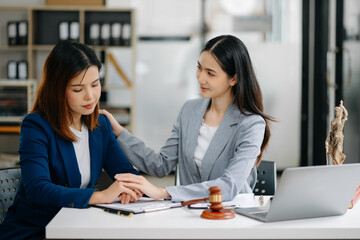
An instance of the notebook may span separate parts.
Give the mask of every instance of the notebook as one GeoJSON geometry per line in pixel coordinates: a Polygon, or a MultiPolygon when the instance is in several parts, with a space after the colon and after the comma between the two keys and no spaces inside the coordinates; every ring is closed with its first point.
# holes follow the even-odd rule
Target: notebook
{"type": "Polygon", "coordinates": [[[286,169],[282,175],[274,196],[267,206],[252,208],[238,208],[234,209],[235,212],[264,222],[268,222],[320,217],[339,215],[345,214],[355,193],[356,190],[360,183],[360,164],[353,164],[333,165],[290,168],[286,169]]]}

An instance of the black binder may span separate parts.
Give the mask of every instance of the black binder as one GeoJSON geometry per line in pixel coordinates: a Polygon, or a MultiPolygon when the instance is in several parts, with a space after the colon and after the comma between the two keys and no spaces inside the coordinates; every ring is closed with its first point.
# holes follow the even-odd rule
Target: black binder
{"type": "Polygon", "coordinates": [[[59,40],[68,40],[69,38],[69,22],[65,21],[63,21],[59,23],[58,32],[58,36],[59,40]]]}
{"type": "Polygon", "coordinates": [[[103,23],[101,26],[101,32],[100,45],[106,45],[104,46],[110,45],[111,28],[110,23],[103,23]]]}
{"type": "Polygon", "coordinates": [[[121,34],[122,24],[119,22],[115,22],[111,24],[111,45],[116,46],[120,46],[121,44],[121,34]]]}
{"type": "Polygon", "coordinates": [[[19,21],[17,24],[17,28],[18,44],[21,45],[27,45],[28,41],[28,22],[26,21],[19,21]]]}
{"type": "Polygon", "coordinates": [[[13,45],[17,45],[17,22],[13,21],[9,21],[7,24],[7,29],[8,41],[8,45],[12,46],[13,45]]]}
{"type": "Polygon", "coordinates": [[[7,78],[10,79],[17,79],[18,75],[17,72],[17,62],[12,60],[10,60],[9,62],[8,60],[7,67],[7,78]]]}
{"type": "Polygon", "coordinates": [[[17,71],[18,79],[28,79],[28,65],[27,61],[20,61],[18,62],[17,63],[17,71]]]}
{"type": "Polygon", "coordinates": [[[124,23],[122,26],[122,43],[123,43],[122,45],[126,46],[130,46],[131,44],[131,25],[128,23],[124,23]]]}
{"type": "Polygon", "coordinates": [[[100,24],[98,23],[91,23],[89,29],[89,45],[100,45],[100,24]]]}
{"type": "Polygon", "coordinates": [[[79,41],[80,29],[80,27],[79,22],[75,21],[71,22],[70,21],[69,30],[70,30],[69,37],[70,39],[75,41],[79,41]]]}

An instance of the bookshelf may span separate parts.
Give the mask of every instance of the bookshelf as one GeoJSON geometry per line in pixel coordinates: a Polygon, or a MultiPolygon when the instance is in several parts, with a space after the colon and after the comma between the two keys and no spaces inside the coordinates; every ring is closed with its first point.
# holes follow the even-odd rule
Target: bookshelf
{"type": "Polygon", "coordinates": [[[100,6],[44,6],[12,6],[0,7],[0,104],[10,103],[18,100],[12,94],[18,91],[22,97],[20,101],[24,111],[14,108],[9,104],[5,108],[7,112],[0,115],[0,132],[17,132],[12,126],[19,126],[21,118],[25,113],[31,109],[39,82],[41,78],[42,68],[48,54],[60,38],[60,23],[78,23],[78,41],[89,45],[96,53],[104,65],[101,76],[102,88],[102,95],[100,106],[112,112],[119,122],[124,125],[131,131],[135,131],[134,121],[135,117],[135,65],[136,49],[135,26],[135,9],[108,8],[100,6]],[[8,22],[27,22],[27,36],[26,43],[22,45],[9,45],[8,36],[8,22]],[[17,62],[26,61],[27,65],[27,79],[8,79],[8,65],[9,61],[17,62]],[[119,39],[111,38],[107,41],[103,40],[101,33],[103,26],[107,25],[111,27],[116,24],[121,30],[119,39]],[[98,24],[100,28],[99,37],[94,39],[91,33],[93,26],[98,24]]]}

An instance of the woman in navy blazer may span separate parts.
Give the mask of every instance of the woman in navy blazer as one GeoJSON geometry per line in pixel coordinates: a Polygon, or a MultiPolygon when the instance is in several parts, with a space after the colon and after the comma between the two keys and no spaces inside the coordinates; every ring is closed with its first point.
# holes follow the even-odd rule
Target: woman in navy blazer
{"type": "Polygon", "coordinates": [[[159,177],[169,174],[177,166],[181,186],[169,186],[165,188],[159,188],[154,186],[141,176],[136,176],[124,174],[114,177],[118,180],[127,182],[126,186],[138,188],[152,198],[166,198],[170,197],[175,201],[184,201],[199,198],[206,198],[209,193],[208,189],[212,186],[221,186],[223,200],[231,200],[239,193],[250,193],[255,185],[256,177],[256,167],[260,162],[264,151],[270,139],[269,122],[272,118],[263,113],[262,94],[246,47],[240,39],[230,35],[222,35],[209,40],[202,51],[198,61],[196,77],[200,86],[200,94],[202,98],[187,101],[182,108],[173,127],[172,133],[158,154],[151,149],[146,147],[142,141],[121,127],[108,112],[103,111],[110,119],[115,134],[122,149],[131,162],[140,170],[159,177]]]}
{"type": "Polygon", "coordinates": [[[132,198],[133,202],[137,200],[141,192],[125,187],[123,183],[116,181],[104,191],[97,191],[93,188],[96,183],[103,168],[113,179],[115,174],[122,173],[138,174],[129,162],[121,150],[113,134],[109,120],[104,116],[99,114],[99,101],[101,90],[99,75],[101,64],[92,50],[83,44],[69,41],[63,41],[58,43],[48,56],[44,65],[43,76],[32,111],[22,120],[19,150],[22,178],[19,190],[3,224],[0,229],[0,239],[45,239],[45,227],[62,207],[79,208],[85,208],[92,204],[103,203],[111,203],[123,193],[132,198]]]}

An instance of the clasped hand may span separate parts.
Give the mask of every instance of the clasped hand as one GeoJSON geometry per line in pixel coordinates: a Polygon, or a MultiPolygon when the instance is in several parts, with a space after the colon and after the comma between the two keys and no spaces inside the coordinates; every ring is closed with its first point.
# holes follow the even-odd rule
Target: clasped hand
{"type": "MultiPolygon", "coordinates": [[[[131,174],[129,173],[125,173],[123,174],[116,174],[115,177],[116,181],[120,183],[125,187],[137,193],[145,194],[151,198],[156,199],[166,199],[170,197],[168,193],[165,188],[161,188],[156,186],[151,183],[145,178],[143,176],[131,174]]],[[[125,192],[120,195],[121,204],[122,203],[137,202],[138,198],[135,199],[133,195],[128,193],[129,192],[125,192]]]]}
{"type": "Polygon", "coordinates": [[[104,190],[100,191],[95,191],[90,198],[88,204],[90,205],[99,204],[103,204],[112,203],[118,198],[120,199],[121,203],[126,204],[130,202],[136,202],[143,194],[143,192],[137,188],[133,188],[125,186],[125,183],[120,181],[114,181],[109,187],[104,190]]]}
{"type": "Polygon", "coordinates": [[[115,177],[116,181],[115,181],[106,189],[102,191],[95,191],[91,197],[89,201],[89,205],[92,205],[102,203],[111,203],[119,197],[121,204],[127,204],[131,202],[136,202],[144,194],[154,199],[166,199],[170,197],[167,191],[163,188],[156,187],[147,180],[142,176],[136,175],[129,173],[122,174],[116,174],[115,177]]]}

